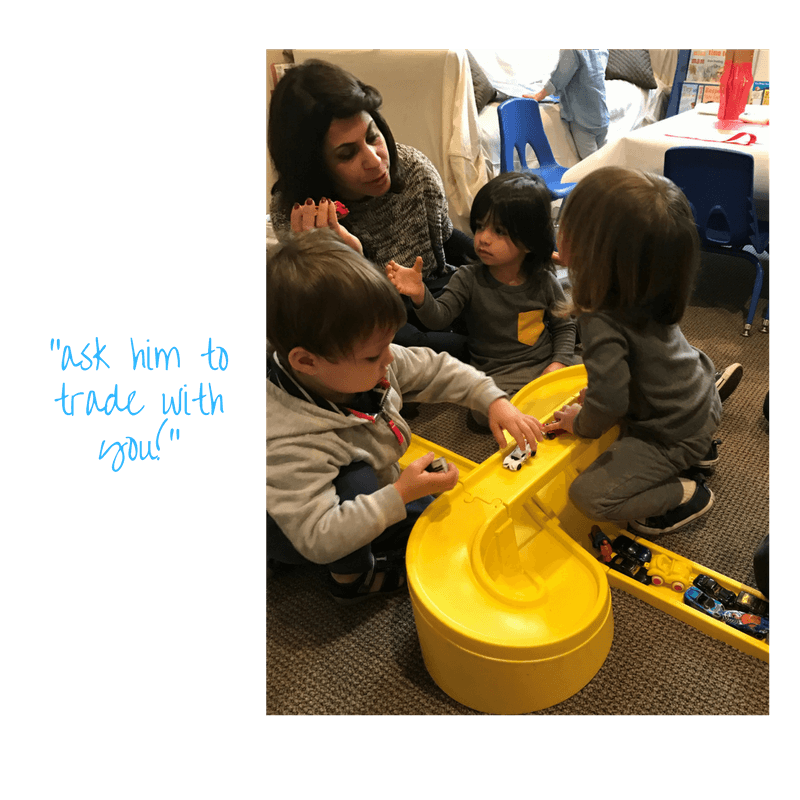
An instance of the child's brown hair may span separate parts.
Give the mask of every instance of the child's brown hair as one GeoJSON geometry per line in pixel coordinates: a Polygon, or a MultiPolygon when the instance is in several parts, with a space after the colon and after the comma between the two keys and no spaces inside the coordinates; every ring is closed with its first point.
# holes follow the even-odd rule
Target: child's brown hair
{"type": "Polygon", "coordinates": [[[571,314],[600,310],[620,313],[629,323],[644,324],[649,318],[663,324],[676,324],[682,317],[689,302],[700,258],[700,243],[690,205],[682,191],[672,182],[662,176],[618,167],[605,167],[592,172],[580,181],[566,201],[559,224],[559,255],[568,264],[572,299],[571,314]]]}
{"type": "Polygon", "coordinates": [[[267,254],[267,338],[269,347],[275,349],[285,366],[289,363],[288,354],[297,346],[333,362],[348,356],[356,345],[378,330],[396,330],[406,322],[405,306],[398,292],[382,272],[327,229],[315,229],[294,236],[284,244],[267,254]]]}

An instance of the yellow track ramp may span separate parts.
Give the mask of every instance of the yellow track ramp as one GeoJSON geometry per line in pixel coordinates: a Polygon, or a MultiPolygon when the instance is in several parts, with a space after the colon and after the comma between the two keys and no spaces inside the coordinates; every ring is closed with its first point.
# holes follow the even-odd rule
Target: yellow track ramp
{"type": "MultiPolygon", "coordinates": [[[[616,439],[616,427],[594,442],[566,435],[540,443],[536,454],[516,473],[502,468],[502,460],[514,444],[478,465],[417,436],[401,462],[403,467],[430,450],[456,463],[460,471],[459,484],[428,507],[411,533],[407,550],[409,591],[424,660],[432,677],[444,692],[466,706],[486,713],[505,714],[527,713],[557,704],[581,690],[600,669],[612,645],[613,625],[609,581],[698,627],[717,622],[683,605],[668,587],[646,587],[610,570],[597,559],[587,536],[593,522],[579,513],[567,498],[570,482],[616,439]],[[652,601],[647,594],[660,592],[652,601]]],[[[515,406],[545,422],[586,385],[586,369],[581,365],[552,372],[529,384],[512,399],[515,406]]],[[[729,628],[724,633],[747,647],[764,644],[729,628]]],[[[612,540],[621,530],[602,524],[612,540]]]]}

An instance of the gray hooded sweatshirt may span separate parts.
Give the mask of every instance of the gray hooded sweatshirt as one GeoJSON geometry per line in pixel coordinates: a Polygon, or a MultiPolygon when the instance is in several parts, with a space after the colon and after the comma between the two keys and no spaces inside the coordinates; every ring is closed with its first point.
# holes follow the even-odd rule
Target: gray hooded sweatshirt
{"type": "Polygon", "coordinates": [[[406,507],[393,484],[402,472],[397,462],[407,449],[412,431],[399,413],[404,402],[455,403],[486,414],[492,401],[507,396],[488,376],[444,353],[436,353],[426,348],[405,348],[391,344],[394,360],[386,372],[389,385],[381,413],[374,418],[297,397],[267,380],[267,510],[297,551],[312,562],[323,564],[338,560],[375,539],[389,526],[406,518],[406,507]],[[375,493],[340,503],[333,484],[342,468],[356,461],[364,461],[375,470],[380,487],[375,493]]]}

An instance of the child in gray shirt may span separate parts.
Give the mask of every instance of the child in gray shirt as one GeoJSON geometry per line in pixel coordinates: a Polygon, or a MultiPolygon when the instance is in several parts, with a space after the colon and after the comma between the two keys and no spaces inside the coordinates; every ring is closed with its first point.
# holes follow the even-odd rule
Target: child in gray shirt
{"type": "MultiPolygon", "coordinates": [[[[513,394],[539,376],[575,363],[575,324],[572,319],[554,315],[553,310],[565,303],[564,293],[556,277],[552,259],[555,242],[551,211],[551,197],[544,181],[536,174],[509,172],[492,179],[476,195],[469,218],[479,263],[461,267],[438,298],[434,298],[423,282],[420,259],[411,269],[390,261],[387,270],[389,278],[401,293],[410,297],[420,320],[433,331],[445,328],[460,314],[466,325],[470,364],[490,376],[506,392],[513,394]]],[[[483,422],[479,414],[472,414],[479,422],[483,422]]]]}
{"type": "Polygon", "coordinates": [[[678,324],[688,304],[699,260],[699,242],[691,209],[680,188],[662,176],[608,166],[591,173],[574,188],[562,213],[559,232],[559,253],[571,273],[572,303],[566,310],[577,315],[588,381],[583,402],[555,412],[557,426],[581,437],[597,438],[618,423],[621,428],[620,437],[571,483],[570,500],[591,519],[628,522],[633,529],[651,536],[674,531],[710,511],[715,495],[701,480],[682,473],[707,460],[715,448],[713,437],[722,417],[721,399],[715,383],[715,367],[708,356],[688,343],[678,324]]]}

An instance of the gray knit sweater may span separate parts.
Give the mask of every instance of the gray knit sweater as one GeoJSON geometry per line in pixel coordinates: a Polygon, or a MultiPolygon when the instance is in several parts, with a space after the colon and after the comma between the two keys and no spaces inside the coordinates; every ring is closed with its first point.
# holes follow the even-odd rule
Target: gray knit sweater
{"type": "MultiPolygon", "coordinates": [[[[409,146],[397,144],[397,154],[405,172],[406,188],[400,193],[387,192],[384,196],[356,201],[349,200],[345,203],[350,213],[342,219],[342,225],[360,239],[366,258],[382,268],[392,259],[403,266],[412,267],[417,256],[423,257],[423,275],[426,280],[454,269],[446,265],[443,244],[451,236],[453,228],[442,181],[434,166],[424,154],[409,146]]],[[[279,240],[286,237],[290,229],[289,219],[279,211],[282,205],[280,193],[275,193],[271,203],[271,222],[279,240]]]]}

